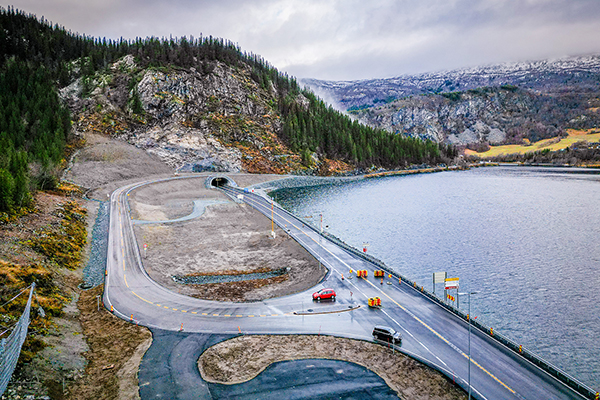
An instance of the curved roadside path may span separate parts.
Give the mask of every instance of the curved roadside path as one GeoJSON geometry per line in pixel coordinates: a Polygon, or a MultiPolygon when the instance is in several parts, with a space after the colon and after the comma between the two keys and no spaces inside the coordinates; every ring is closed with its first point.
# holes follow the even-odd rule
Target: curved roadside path
{"type": "MultiPolygon", "coordinates": [[[[368,279],[347,279],[350,270],[367,270],[373,277],[374,265],[340,248],[291,215],[260,196],[229,187],[222,189],[235,199],[241,193],[245,202],[270,218],[325,265],[330,271],[320,287],[333,287],[338,294],[336,302],[312,303],[310,295],[315,288],[302,293],[254,303],[213,302],[180,295],[158,285],[145,272],[135,238],[128,201],[129,193],[139,187],[160,181],[146,181],[117,189],[112,193],[107,264],[107,275],[105,281],[104,304],[118,316],[133,323],[163,330],[231,335],[240,334],[322,334],[370,340],[372,327],[377,324],[389,325],[403,332],[404,339],[400,350],[437,368],[467,389],[468,371],[468,324],[425,297],[412,287],[395,281],[384,285],[368,279]],[[361,308],[348,312],[326,313],[326,311],[347,310],[373,296],[380,296],[384,307],[380,309],[361,308]]],[[[471,336],[471,382],[475,399],[584,399],[568,387],[489,337],[473,329],[471,336]]],[[[206,179],[206,177],[179,177],[160,180],[181,179],[206,179]]]]}

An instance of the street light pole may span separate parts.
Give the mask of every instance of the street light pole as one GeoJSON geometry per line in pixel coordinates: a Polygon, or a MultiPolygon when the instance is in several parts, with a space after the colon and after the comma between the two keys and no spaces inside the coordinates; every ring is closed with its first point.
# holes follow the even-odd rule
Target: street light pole
{"type": "Polygon", "coordinates": [[[467,319],[468,319],[468,362],[468,399],[471,400],[471,384],[470,380],[471,374],[470,375],[471,367],[471,314],[471,295],[479,293],[475,291],[473,292],[458,293],[458,295],[467,295],[469,303],[467,319]]]}

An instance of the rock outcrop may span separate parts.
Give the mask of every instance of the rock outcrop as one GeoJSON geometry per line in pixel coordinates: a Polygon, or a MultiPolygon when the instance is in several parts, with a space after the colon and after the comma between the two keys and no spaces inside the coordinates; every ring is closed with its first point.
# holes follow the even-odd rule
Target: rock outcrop
{"type": "Polygon", "coordinates": [[[244,66],[233,68],[214,60],[199,70],[178,68],[140,69],[135,63],[133,56],[129,55],[120,60],[101,74],[96,74],[93,79],[91,95],[87,98],[82,96],[82,77],[61,90],[61,95],[77,116],[75,129],[80,132],[91,131],[109,134],[127,141],[157,156],[170,166],[180,171],[239,171],[283,173],[302,168],[299,157],[291,152],[277,137],[283,127],[276,109],[276,91],[272,85],[263,90],[251,77],[251,69],[244,66]]]}
{"type": "Polygon", "coordinates": [[[439,95],[412,96],[377,106],[350,111],[360,122],[396,133],[430,139],[439,142],[457,145],[467,145],[477,143],[485,143],[493,145],[508,143],[521,143],[527,140],[531,142],[562,135],[567,128],[586,129],[599,126],[600,122],[595,92],[574,90],[563,93],[539,93],[510,86],[493,88],[485,88],[439,95]]]}

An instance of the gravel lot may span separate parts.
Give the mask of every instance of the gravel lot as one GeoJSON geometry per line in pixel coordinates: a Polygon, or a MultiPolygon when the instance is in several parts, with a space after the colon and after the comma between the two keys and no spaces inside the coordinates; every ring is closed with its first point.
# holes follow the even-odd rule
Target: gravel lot
{"type": "MultiPolygon", "coordinates": [[[[203,179],[192,179],[173,182],[152,184],[135,190],[130,196],[133,218],[137,220],[156,221],[179,218],[190,213],[193,208],[193,201],[198,199],[220,201],[221,203],[208,206],[199,218],[184,222],[134,226],[140,249],[147,243],[148,250],[143,262],[150,276],[162,285],[180,293],[201,298],[228,301],[256,301],[298,292],[314,286],[324,277],[326,270],[305,250],[279,228],[275,228],[276,238],[270,237],[271,221],[246,205],[233,202],[218,190],[205,188],[203,179]],[[200,285],[175,283],[172,276],[227,273],[234,274],[289,268],[288,274],[278,277],[249,281],[200,285]]],[[[251,176],[239,175],[233,178],[245,186],[250,183],[251,176]]]]}

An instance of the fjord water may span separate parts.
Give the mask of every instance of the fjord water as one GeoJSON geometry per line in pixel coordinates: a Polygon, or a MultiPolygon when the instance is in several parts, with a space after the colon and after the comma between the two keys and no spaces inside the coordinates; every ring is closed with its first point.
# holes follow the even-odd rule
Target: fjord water
{"type": "MultiPolygon", "coordinates": [[[[472,297],[471,314],[487,325],[542,357],[596,390],[600,388],[600,175],[597,171],[562,168],[495,167],[431,174],[358,180],[352,182],[279,190],[272,194],[278,203],[299,216],[308,216],[307,221],[318,225],[320,212],[327,231],[359,249],[367,242],[368,253],[381,259],[390,267],[431,291],[433,272],[447,271],[449,277],[460,277],[461,291],[479,291],[472,297]]],[[[468,298],[460,298],[460,308],[466,310],[468,298]]],[[[436,290],[437,295],[443,294],[443,286],[438,284],[436,290]]]]}

